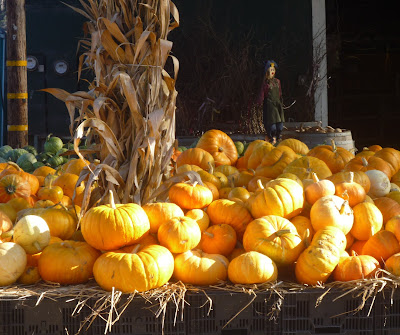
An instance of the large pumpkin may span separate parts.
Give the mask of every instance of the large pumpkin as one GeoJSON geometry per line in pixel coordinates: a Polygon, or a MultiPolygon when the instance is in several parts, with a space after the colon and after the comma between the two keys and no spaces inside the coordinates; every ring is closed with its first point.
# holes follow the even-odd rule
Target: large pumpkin
{"type": "Polygon", "coordinates": [[[261,253],[253,251],[243,253],[232,259],[228,267],[228,276],[230,281],[235,284],[257,284],[276,281],[278,274],[278,270],[276,264],[267,256],[261,253]]]}
{"type": "Polygon", "coordinates": [[[93,268],[94,277],[97,283],[105,290],[110,291],[114,288],[125,293],[141,292],[160,287],[168,282],[172,275],[174,270],[174,257],[168,249],[159,245],[150,245],[137,252],[129,252],[113,251],[107,252],[100,256],[96,261],[93,268]]]}
{"type": "Polygon", "coordinates": [[[89,245],[85,242],[81,242],[68,240],[66,241],[49,244],[42,252],[39,258],[38,265],[39,273],[42,279],[64,285],[85,283],[91,278],[93,277],[93,267],[94,263],[101,253],[97,250],[89,245]]]}
{"type": "Polygon", "coordinates": [[[253,218],[259,218],[266,215],[277,215],[289,219],[297,215],[302,211],[304,203],[304,197],[303,188],[296,181],[285,178],[279,178],[272,180],[266,184],[265,188],[256,195],[249,205],[253,218]]]}
{"type": "Polygon", "coordinates": [[[207,254],[198,249],[194,249],[180,254],[175,257],[174,268],[174,278],[181,281],[186,284],[199,285],[214,285],[227,279],[229,261],[225,256],[217,254],[207,254]]]}
{"type": "Polygon", "coordinates": [[[201,148],[207,151],[213,156],[216,166],[223,165],[235,165],[238,158],[238,154],[237,149],[233,141],[227,134],[220,130],[215,129],[211,129],[204,133],[200,138],[196,146],[197,148],[201,148]]]}
{"type": "Polygon", "coordinates": [[[327,281],[329,277],[339,262],[342,253],[345,249],[346,245],[346,237],[342,230],[336,227],[328,226],[321,229],[316,232],[310,245],[302,252],[297,260],[295,267],[295,273],[297,281],[304,284],[315,285],[320,282],[322,283],[327,281]]]}
{"type": "Polygon", "coordinates": [[[121,204],[115,204],[113,200],[112,193],[110,193],[110,204],[93,207],[87,211],[81,220],[81,229],[83,237],[90,245],[99,250],[114,250],[129,244],[133,244],[143,236],[149,232],[150,228],[150,223],[146,213],[141,206],[133,203],[121,204]]]}
{"type": "Polygon", "coordinates": [[[301,237],[299,235],[295,226],[288,219],[274,215],[267,215],[250,222],[243,237],[243,245],[246,251],[257,251],[271,258],[278,266],[291,264],[295,262],[305,247],[301,237]]]}

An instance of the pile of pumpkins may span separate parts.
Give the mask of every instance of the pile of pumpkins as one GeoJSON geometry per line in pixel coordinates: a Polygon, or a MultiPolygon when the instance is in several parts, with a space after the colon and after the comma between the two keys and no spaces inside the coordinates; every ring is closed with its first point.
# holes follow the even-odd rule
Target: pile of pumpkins
{"type": "MultiPolygon", "coordinates": [[[[60,215],[76,218],[73,213],[79,211],[79,202],[73,206],[54,201],[52,206],[35,211],[36,204],[49,199],[40,199],[38,191],[33,208],[25,209],[7,223],[13,233],[7,234],[7,224],[2,223],[4,241],[0,246],[0,277],[10,276],[7,282],[0,278],[0,285],[8,285],[14,282],[29,283],[27,270],[37,274],[35,278],[67,285],[87,282],[92,277],[105,291],[115,289],[124,292],[145,291],[163,286],[169,281],[180,281],[186,284],[207,286],[229,281],[234,284],[257,284],[285,280],[311,285],[333,281],[349,281],[373,277],[380,274],[379,268],[400,277],[400,150],[373,145],[356,154],[335,145],[321,145],[310,149],[303,142],[292,138],[283,140],[275,146],[263,140],[255,140],[248,145],[243,154],[239,156],[237,146],[227,134],[213,128],[202,135],[195,147],[174,152],[174,180],[181,176],[181,182],[170,183],[167,200],[140,205],[132,203],[115,204],[112,191],[108,196],[108,205],[92,206],[71,230],[62,228],[67,220],[60,215]],[[16,262],[17,256],[8,256],[18,250],[22,262],[16,262]],[[60,217],[53,214],[46,216],[45,212],[58,210],[60,217]]],[[[57,179],[67,172],[57,176],[46,174],[41,190],[58,185],[57,179]]],[[[9,215],[0,207],[3,218],[9,215]]],[[[0,186],[0,201],[4,198],[0,186]]],[[[81,171],[85,163],[80,162],[81,171]]]]}

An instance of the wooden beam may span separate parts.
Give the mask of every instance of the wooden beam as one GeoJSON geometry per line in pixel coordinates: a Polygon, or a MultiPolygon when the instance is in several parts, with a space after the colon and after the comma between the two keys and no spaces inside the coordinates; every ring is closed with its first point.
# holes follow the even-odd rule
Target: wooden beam
{"type": "Polygon", "coordinates": [[[7,59],[6,63],[7,69],[7,119],[8,145],[14,148],[20,148],[28,145],[28,101],[27,84],[26,39],[25,2],[25,0],[7,0],[6,4],[7,22],[7,59]]]}

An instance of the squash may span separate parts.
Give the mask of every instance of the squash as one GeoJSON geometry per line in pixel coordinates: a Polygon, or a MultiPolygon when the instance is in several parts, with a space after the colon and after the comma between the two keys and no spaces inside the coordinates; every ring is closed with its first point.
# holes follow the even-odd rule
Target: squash
{"type": "Polygon", "coordinates": [[[12,242],[0,242],[0,286],[5,286],[10,285],[16,282],[17,280],[23,273],[27,263],[27,256],[25,250],[21,246],[16,243],[12,242]]]}

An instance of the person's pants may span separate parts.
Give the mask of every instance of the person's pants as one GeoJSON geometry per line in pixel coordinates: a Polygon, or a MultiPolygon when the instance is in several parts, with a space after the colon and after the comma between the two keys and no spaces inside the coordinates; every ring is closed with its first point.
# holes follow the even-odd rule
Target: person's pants
{"type": "Polygon", "coordinates": [[[274,137],[276,140],[280,139],[282,130],[283,130],[283,124],[282,122],[278,122],[280,123],[268,124],[266,127],[266,129],[267,135],[270,141],[272,141],[274,137]]]}

